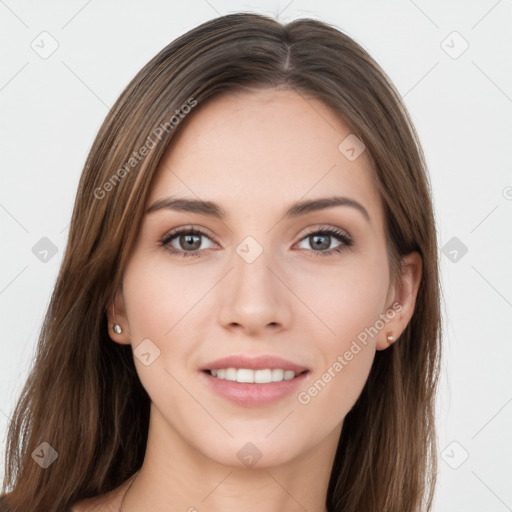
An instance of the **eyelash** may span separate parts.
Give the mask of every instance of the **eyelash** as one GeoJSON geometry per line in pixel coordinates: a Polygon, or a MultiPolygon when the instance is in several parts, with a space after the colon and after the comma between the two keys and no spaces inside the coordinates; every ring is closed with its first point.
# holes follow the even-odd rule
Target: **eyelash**
{"type": "MultiPolygon", "coordinates": [[[[352,238],[343,232],[333,228],[321,228],[305,234],[301,241],[313,235],[329,235],[336,239],[342,243],[337,247],[328,251],[318,251],[310,250],[314,256],[324,257],[339,253],[351,247],[353,244],[352,238]]],[[[168,244],[175,238],[183,234],[188,234],[204,236],[210,239],[212,238],[205,232],[198,228],[180,228],[170,232],[164,238],[159,241],[159,245],[168,251],[180,257],[195,257],[200,256],[201,250],[189,251],[183,251],[173,248],[168,244]]]]}

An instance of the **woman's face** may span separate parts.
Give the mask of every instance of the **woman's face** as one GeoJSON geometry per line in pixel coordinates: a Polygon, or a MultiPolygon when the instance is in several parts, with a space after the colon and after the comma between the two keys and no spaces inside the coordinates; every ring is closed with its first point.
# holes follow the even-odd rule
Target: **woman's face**
{"type": "MultiPolygon", "coordinates": [[[[288,90],[265,89],[252,93],[227,93],[195,108],[179,131],[161,165],[146,208],[179,199],[195,202],[193,209],[183,202],[171,207],[155,207],[144,219],[138,240],[125,271],[122,290],[115,302],[116,322],[123,326],[123,334],[112,336],[115,341],[132,344],[137,372],[152,401],[152,428],[216,462],[231,465],[247,465],[246,456],[260,457],[260,468],[292,460],[324,442],[335,447],[345,418],[363,389],[377,349],[385,349],[388,330],[398,337],[409,320],[396,310],[397,290],[390,285],[381,200],[372,182],[372,171],[367,153],[352,136],[349,127],[323,103],[288,90]],[[269,357],[259,368],[277,372],[228,371],[223,379],[205,373],[211,362],[228,356],[269,357]],[[225,379],[282,378],[284,363],[271,363],[276,356],[308,371],[299,377],[271,384],[240,383],[225,379]],[[322,208],[295,208],[290,216],[287,212],[295,203],[343,196],[354,202],[322,208]],[[217,204],[198,207],[200,200],[217,204]]],[[[245,369],[251,364],[234,361],[219,364],[223,368],[245,369]]]]}

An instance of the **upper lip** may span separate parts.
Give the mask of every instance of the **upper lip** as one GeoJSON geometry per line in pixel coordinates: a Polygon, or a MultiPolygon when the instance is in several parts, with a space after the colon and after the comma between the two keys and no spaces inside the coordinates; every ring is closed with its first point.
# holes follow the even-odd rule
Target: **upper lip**
{"type": "Polygon", "coordinates": [[[297,374],[301,373],[309,369],[307,368],[277,356],[267,355],[262,355],[254,357],[251,357],[243,355],[233,355],[223,358],[217,359],[204,365],[200,370],[212,370],[230,368],[235,368],[239,369],[243,368],[256,370],[261,369],[272,369],[277,368],[285,370],[290,370],[297,374]]]}

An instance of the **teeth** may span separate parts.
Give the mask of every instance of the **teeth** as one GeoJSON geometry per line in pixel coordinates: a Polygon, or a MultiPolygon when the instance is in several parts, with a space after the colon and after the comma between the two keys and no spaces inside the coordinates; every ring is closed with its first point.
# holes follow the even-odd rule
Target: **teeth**
{"type": "Polygon", "coordinates": [[[284,380],[289,380],[295,377],[296,375],[293,371],[280,369],[259,369],[261,370],[244,369],[229,368],[223,369],[211,370],[212,376],[225,380],[236,381],[242,383],[258,383],[260,384],[274,382],[278,382],[284,380]]]}

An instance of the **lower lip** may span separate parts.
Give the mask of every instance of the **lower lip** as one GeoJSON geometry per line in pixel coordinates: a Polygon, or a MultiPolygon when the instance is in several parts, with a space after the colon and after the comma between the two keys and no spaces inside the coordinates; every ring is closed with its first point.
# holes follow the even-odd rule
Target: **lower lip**
{"type": "Polygon", "coordinates": [[[304,382],[310,371],[301,374],[291,379],[263,384],[249,383],[240,383],[236,381],[231,381],[214,377],[207,372],[201,370],[201,373],[213,390],[218,394],[239,406],[248,407],[255,407],[264,406],[278,401],[291,393],[304,382]]]}

